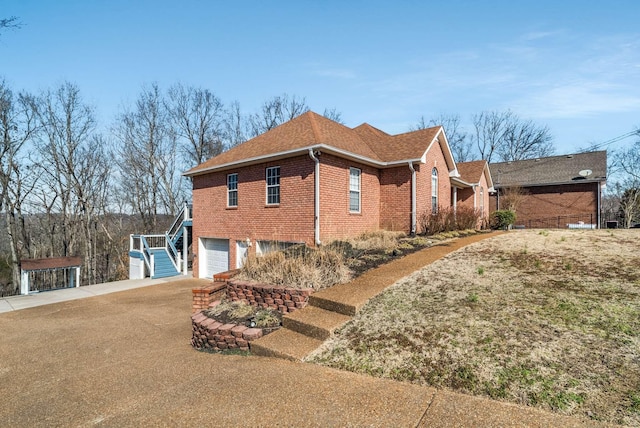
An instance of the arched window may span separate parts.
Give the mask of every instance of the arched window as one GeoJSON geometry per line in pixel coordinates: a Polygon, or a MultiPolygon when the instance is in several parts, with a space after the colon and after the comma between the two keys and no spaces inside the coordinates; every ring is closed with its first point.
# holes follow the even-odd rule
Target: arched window
{"type": "Polygon", "coordinates": [[[431,185],[432,189],[431,196],[431,201],[432,213],[436,213],[438,210],[438,173],[437,168],[434,167],[432,170],[431,185]]]}

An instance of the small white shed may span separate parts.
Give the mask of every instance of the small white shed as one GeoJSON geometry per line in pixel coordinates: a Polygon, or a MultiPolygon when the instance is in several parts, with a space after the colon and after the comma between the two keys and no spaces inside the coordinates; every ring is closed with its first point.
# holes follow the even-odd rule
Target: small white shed
{"type": "Polygon", "coordinates": [[[29,259],[21,260],[21,294],[28,295],[30,290],[30,273],[35,272],[67,271],[68,283],[69,288],[80,287],[80,270],[82,262],[81,257],[60,257],[58,258],[29,259]]]}

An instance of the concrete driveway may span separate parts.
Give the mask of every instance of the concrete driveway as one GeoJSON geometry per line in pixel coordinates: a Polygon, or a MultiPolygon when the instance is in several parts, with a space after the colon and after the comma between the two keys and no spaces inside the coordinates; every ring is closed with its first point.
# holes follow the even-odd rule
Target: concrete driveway
{"type": "Polygon", "coordinates": [[[190,322],[191,288],[199,280],[182,280],[131,290],[0,314],[0,426],[378,426],[583,426],[581,421],[516,406],[408,384],[382,380],[307,364],[265,358],[206,354],[193,350],[189,344],[191,329],[190,322]]]}

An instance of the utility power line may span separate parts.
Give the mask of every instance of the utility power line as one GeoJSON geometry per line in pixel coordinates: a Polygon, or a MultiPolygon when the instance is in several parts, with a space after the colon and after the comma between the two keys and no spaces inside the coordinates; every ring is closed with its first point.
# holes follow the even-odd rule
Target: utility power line
{"type": "Polygon", "coordinates": [[[630,137],[633,136],[640,136],[640,131],[636,130],[637,131],[632,131],[606,141],[590,146],[590,148],[597,149],[599,149],[617,142],[630,137]]]}

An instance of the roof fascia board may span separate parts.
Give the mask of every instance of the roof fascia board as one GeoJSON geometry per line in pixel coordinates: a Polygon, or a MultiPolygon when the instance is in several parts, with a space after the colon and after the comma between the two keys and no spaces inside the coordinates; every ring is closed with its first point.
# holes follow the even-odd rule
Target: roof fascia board
{"type": "Polygon", "coordinates": [[[484,175],[485,174],[487,181],[487,185],[491,188],[495,187],[494,186],[494,185],[491,173],[489,168],[489,164],[486,162],[485,162],[483,170],[484,175]]]}
{"type": "Polygon", "coordinates": [[[357,162],[380,168],[388,168],[407,164],[410,162],[425,163],[425,159],[410,159],[386,162],[376,160],[324,144],[319,144],[308,146],[287,151],[270,154],[214,166],[194,171],[190,173],[186,172],[181,175],[191,177],[217,171],[252,165],[285,158],[303,154],[307,154],[309,150],[318,150],[337,155],[341,157],[357,161],[357,162]]]}
{"type": "Polygon", "coordinates": [[[422,157],[426,160],[426,155],[432,147],[435,142],[439,142],[448,168],[450,172],[455,172],[453,176],[460,176],[457,170],[457,166],[454,159],[450,148],[448,142],[444,129],[441,125],[439,130],[433,138],[422,157]],[[444,139],[442,142],[438,140],[441,133],[444,139]]]}
{"type": "Polygon", "coordinates": [[[465,187],[463,188],[472,187],[479,184],[480,183],[469,183],[459,178],[455,177],[451,177],[451,181],[456,184],[463,186],[465,187]]]}

